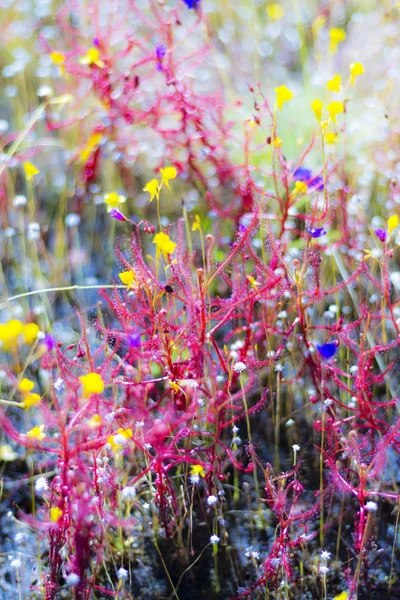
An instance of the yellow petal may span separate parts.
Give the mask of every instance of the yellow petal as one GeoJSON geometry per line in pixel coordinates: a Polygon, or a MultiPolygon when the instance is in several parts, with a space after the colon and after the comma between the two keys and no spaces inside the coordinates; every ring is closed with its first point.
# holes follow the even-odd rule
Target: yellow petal
{"type": "Polygon", "coordinates": [[[387,224],[388,228],[388,234],[390,235],[393,230],[396,229],[399,224],[399,217],[396,215],[392,215],[388,220],[387,224]]]}
{"type": "Polygon", "coordinates": [[[35,175],[39,174],[39,171],[31,162],[27,161],[23,163],[23,167],[27,180],[30,181],[35,175]]]}

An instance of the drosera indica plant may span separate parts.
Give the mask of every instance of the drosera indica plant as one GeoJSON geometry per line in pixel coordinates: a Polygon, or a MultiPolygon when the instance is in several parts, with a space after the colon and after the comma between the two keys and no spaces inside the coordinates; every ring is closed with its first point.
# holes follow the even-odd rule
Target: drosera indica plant
{"type": "MultiPolygon", "coordinates": [[[[143,29],[122,39],[117,49],[97,7],[93,8],[93,39],[75,31],[68,50],[41,40],[53,63],[60,68],[64,88],[44,112],[48,131],[69,131],[75,118],[55,122],[51,110],[59,104],[75,113],[73,88],[83,81],[101,105],[90,117],[84,142],[69,160],[81,188],[74,200],[78,217],[88,209],[91,185],[102,185],[107,227],[113,228],[115,275],[103,284],[69,285],[68,290],[96,289],[101,300],[89,324],[84,308],[68,307],[75,320],[73,340],[57,339],[48,311],[19,321],[12,312],[16,303],[36,296],[28,291],[6,301],[0,333],[3,371],[0,419],[5,437],[0,456],[6,466],[25,453],[32,501],[16,513],[46,544],[34,590],[49,600],[68,588],[78,600],[105,595],[116,598],[133,597],[141,558],[151,545],[175,598],[187,574],[205,554],[210,585],[216,597],[301,597],[303,590],[321,598],[356,599],[374,580],[374,551],[379,539],[379,514],[388,510],[397,528],[399,494],[391,470],[399,452],[398,385],[399,308],[390,278],[397,258],[397,214],[386,215],[379,228],[370,226],[370,215],[349,212],[350,176],[346,168],[347,107],[365,66],[357,61],[327,81],[323,99],[314,98],[308,109],[317,122],[312,138],[294,160],[280,128],[296,97],[289,84],[278,83],[274,89],[251,85],[255,113],[244,122],[241,141],[225,120],[224,99],[196,93],[188,75],[207,57],[211,38],[183,57],[173,36],[190,13],[185,36],[208,26],[200,1],[184,1],[170,8],[152,2],[153,21],[133,3],[130,10],[143,29]],[[134,134],[144,130],[164,147],[149,176],[133,177],[128,166],[114,156],[121,186],[113,185],[100,175],[112,142],[125,153],[138,142],[134,134]],[[252,571],[235,562],[231,547],[237,542],[230,518],[237,509],[249,517],[248,531],[243,525],[243,557],[253,562],[252,571]],[[196,213],[174,201],[184,187],[197,189],[204,204],[196,213]],[[131,214],[129,198],[144,191],[143,218],[131,214]],[[169,548],[184,557],[177,574],[162,549],[169,548]],[[241,142],[245,162],[235,163],[228,148],[241,142]],[[142,91],[155,73],[160,76],[159,90],[142,91]],[[267,157],[261,166],[252,160],[261,151],[267,157]],[[178,114],[173,123],[162,124],[166,115],[178,114]],[[227,573],[239,588],[226,587],[227,573]]],[[[35,212],[41,170],[26,150],[14,145],[11,153],[24,174],[32,220],[35,212]]],[[[346,39],[345,29],[330,27],[328,34],[333,57],[346,39]]],[[[67,6],[58,15],[65,43],[72,28],[67,6]]],[[[267,12],[272,20],[282,20],[285,11],[270,3],[267,12]]],[[[394,586],[395,543],[394,539],[387,587],[394,586]]],[[[32,258],[38,274],[45,255],[42,247],[32,258]]],[[[46,298],[68,291],[66,285],[43,291],[46,298]]]]}

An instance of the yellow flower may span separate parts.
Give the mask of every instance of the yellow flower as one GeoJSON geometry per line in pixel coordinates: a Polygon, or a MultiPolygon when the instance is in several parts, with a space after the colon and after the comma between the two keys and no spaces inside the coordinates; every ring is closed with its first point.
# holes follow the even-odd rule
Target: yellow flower
{"type": "Polygon", "coordinates": [[[148,192],[150,195],[150,201],[151,203],[155,196],[156,197],[158,201],[159,197],[159,183],[157,179],[153,179],[148,182],[147,183],[143,190],[144,191],[148,192]]]}
{"type": "Polygon", "coordinates": [[[172,241],[167,234],[163,233],[164,232],[160,232],[155,235],[153,242],[156,246],[157,253],[163,252],[162,253],[165,259],[169,254],[171,254],[174,252],[177,244],[172,241]]]}
{"type": "Polygon", "coordinates": [[[58,507],[52,507],[50,510],[50,521],[54,522],[58,522],[62,517],[63,515],[63,511],[58,507]]]}
{"type": "Polygon", "coordinates": [[[133,433],[131,429],[125,429],[119,428],[116,435],[109,436],[107,441],[110,445],[114,453],[121,451],[123,447],[126,439],[130,439],[133,437],[133,433]]]}
{"type": "Polygon", "coordinates": [[[295,181],[294,192],[293,190],[293,195],[303,194],[306,193],[308,188],[306,183],[302,181],[295,181]]]}
{"type": "Polygon", "coordinates": [[[128,270],[130,271],[119,272],[119,277],[121,281],[124,285],[126,285],[128,290],[135,286],[136,280],[136,275],[134,271],[132,270],[128,270]]]}
{"type": "Polygon", "coordinates": [[[39,174],[39,170],[30,162],[26,160],[23,164],[23,168],[25,173],[26,179],[29,181],[31,181],[35,175],[39,174]]]}
{"type": "Polygon", "coordinates": [[[29,393],[34,387],[34,382],[30,380],[27,378],[23,378],[19,383],[18,387],[21,392],[24,393],[29,393]]]}
{"type": "Polygon", "coordinates": [[[336,595],[333,599],[334,600],[348,600],[348,599],[350,595],[348,591],[342,591],[342,592],[336,595]]]}
{"type": "Polygon", "coordinates": [[[160,170],[162,177],[162,182],[160,183],[165,184],[170,189],[169,181],[176,178],[177,174],[177,171],[175,167],[171,166],[167,166],[166,168],[160,170]]]}
{"type": "Polygon", "coordinates": [[[399,222],[399,218],[397,215],[394,215],[390,216],[387,222],[388,232],[389,236],[392,232],[392,231],[398,227],[400,220],[399,222]]]}
{"type": "Polygon", "coordinates": [[[24,395],[23,406],[24,409],[28,409],[40,403],[41,398],[39,394],[33,393],[34,394],[27,393],[29,394],[24,395]]]}
{"type": "Polygon", "coordinates": [[[80,376],[79,379],[83,385],[84,391],[84,396],[89,396],[92,394],[101,394],[104,390],[104,383],[100,374],[93,372],[80,376]]]}
{"type": "Polygon", "coordinates": [[[268,17],[271,21],[275,21],[279,20],[283,18],[285,14],[285,10],[284,9],[280,4],[274,3],[273,4],[269,4],[266,9],[266,12],[268,17]]]}
{"type": "Polygon", "coordinates": [[[282,146],[282,142],[283,143],[281,138],[280,137],[276,137],[274,140],[274,147],[278,148],[278,147],[282,146]]]}
{"type": "Polygon", "coordinates": [[[330,40],[329,49],[330,52],[333,56],[337,51],[337,50],[339,43],[340,43],[346,39],[346,34],[344,30],[340,28],[332,28],[329,33],[330,40]]]}
{"type": "Polygon", "coordinates": [[[327,105],[327,109],[330,115],[330,119],[335,123],[336,123],[336,115],[340,113],[344,112],[344,106],[342,102],[337,101],[333,101],[327,105]]]}
{"type": "Polygon", "coordinates": [[[196,215],[195,218],[195,220],[192,226],[192,230],[193,232],[199,230],[197,231],[201,231],[201,220],[199,215],[196,215]]]}
{"type": "Polygon", "coordinates": [[[80,160],[86,163],[89,158],[94,150],[100,143],[102,138],[102,134],[100,132],[96,132],[91,135],[89,139],[80,153],[80,160]]]}
{"type": "Polygon", "coordinates": [[[335,73],[334,77],[327,82],[327,89],[333,92],[338,93],[339,93],[341,85],[341,76],[335,73]]]}
{"type": "Polygon", "coordinates": [[[126,197],[123,195],[118,194],[114,192],[109,193],[104,196],[104,201],[107,205],[107,208],[109,212],[112,208],[116,208],[119,204],[126,202],[126,197]]]}
{"type": "Polygon", "coordinates": [[[202,465],[196,464],[198,465],[192,465],[190,469],[191,476],[192,475],[199,475],[199,476],[204,478],[205,477],[205,473],[204,469],[202,465]]]}
{"type": "Polygon", "coordinates": [[[314,112],[316,119],[320,122],[322,118],[322,115],[323,103],[320,99],[316,99],[312,102],[311,107],[314,112]]]}
{"type": "Polygon", "coordinates": [[[44,432],[44,425],[42,424],[43,425],[33,427],[30,431],[27,432],[27,437],[40,440],[45,439],[46,435],[44,432]]]}
{"type": "Polygon", "coordinates": [[[23,326],[22,335],[24,339],[24,341],[28,344],[32,344],[35,339],[36,339],[40,329],[38,325],[34,323],[29,323],[23,326]]]}
{"type": "Polygon", "coordinates": [[[350,73],[350,82],[353,87],[355,82],[356,77],[365,73],[365,71],[362,63],[358,62],[354,62],[349,65],[350,73]]]}
{"type": "Polygon", "coordinates": [[[247,278],[251,286],[252,287],[257,290],[257,287],[261,285],[259,282],[254,279],[255,278],[250,275],[247,275],[247,278]]]}
{"type": "Polygon", "coordinates": [[[100,415],[99,414],[95,414],[88,422],[89,427],[90,427],[94,429],[100,427],[102,420],[100,415]]]}
{"type": "Polygon", "coordinates": [[[19,336],[22,332],[24,327],[22,323],[18,320],[14,319],[9,321],[5,324],[0,324],[0,340],[2,343],[4,348],[7,349],[15,345],[16,345],[19,336]]]}
{"type": "Polygon", "coordinates": [[[96,48],[91,48],[87,51],[86,55],[82,56],[79,60],[79,63],[82,64],[91,66],[94,65],[99,66],[97,67],[102,68],[106,65],[105,64],[100,58],[100,53],[98,49],[96,48]]]}
{"type": "Polygon", "coordinates": [[[274,89],[274,90],[276,94],[276,99],[277,105],[280,110],[282,110],[283,106],[284,103],[287,102],[293,98],[293,94],[291,90],[290,90],[284,85],[282,85],[278,87],[274,89]]]}
{"type": "Polygon", "coordinates": [[[334,144],[337,142],[338,134],[332,132],[328,132],[324,134],[324,139],[326,144],[330,144],[328,145],[334,144]]]}
{"type": "Polygon", "coordinates": [[[18,456],[18,454],[14,451],[10,445],[6,444],[0,446],[0,461],[11,461],[15,460],[18,456]]]}
{"type": "Polygon", "coordinates": [[[65,55],[62,53],[58,51],[54,51],[50,53],[50,57],[55,64],[58,65],[63,65],[66,59],[65,55]]]}

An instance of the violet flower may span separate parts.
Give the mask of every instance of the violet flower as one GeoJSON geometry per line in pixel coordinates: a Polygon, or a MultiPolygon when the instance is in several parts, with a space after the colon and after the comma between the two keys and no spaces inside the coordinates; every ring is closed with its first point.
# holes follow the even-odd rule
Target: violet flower
{"type": "Polygon", "coordinates": [[[332,343],[327,343],[320,345],[316,345],[318,351],[321,357],[327,360],[328,360],[334,356],[337,350],[337,346],[335,342],[330,342],[332,343]]]}
{"type": "Polygon", "coordinates": [[[384,243],[386,240],[386,235],[387,237],[386,230],[382,228],[379,228],[375,230],[375,235],[377,236],[380,241],[384,243]]]}

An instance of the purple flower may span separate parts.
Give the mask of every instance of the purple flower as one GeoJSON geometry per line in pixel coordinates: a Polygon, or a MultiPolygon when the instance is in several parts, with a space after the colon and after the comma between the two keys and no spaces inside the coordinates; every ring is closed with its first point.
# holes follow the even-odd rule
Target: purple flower
{"type": "Polygon", "coordinates": [[[313,177],[310,169],[303,167],[299,167],[294,171],[293,176],[295,180],[305,182],[310,189],[314,189],[318,191],[323,191],[324,188],[323,179],[322,177],[318,176],[313,177]]]}
{"type": "Polygon", "coordinates": [[[189,9],[196,9],[198,8],[200,4],[200,0],[183,0],[189,9]]]}
{"type": "Polygon", "coordinates": [[[316,345],[318,351],[321,357],[327,360],[333,357],[335,354],[337,350],[337,346],[335,342],[331,342],[333,343],[327,343],[320,345],[316,345]]]}
{"type": "Polygon", "coordinates": [[[156,55],[158,60],[161,61],[162,61],[166,54],[167,49],[165,45],[161,44],[156,47],[156,55]]]}
{"type": "Polygon", "coordinates": [[[56,345],[56,342],[53,336],[49,334],[46,334],[43,339],[43,343],[47,346],[47,348],[49,351],[53,349],[56,345]]]}
{"type": "Polygon", "coordinates": [[[100,45],[100,42],[98,38],[94,38],[92,41],[94,46],[97,47],[101,46],[100,45]]]}
{"type": "Polygon", "coordinates": [[[140,335],[141,334],[135,333],[128,335],[128,344],[130,348],[139,348],[141,344],[140,335]]]}
{"type": "Polygon", "coordinates": [[[386,232],[383,228],[379,228],[375,230],[375,233],[378,238],[381,242],[385,242],[386,240],[386,232]]]}
{"type": "Polygon", "coordinates": [[[322,227],[318,228],[308,228],[307,230],[313,238],[318,238],[326,234],[327,233],[325,229],[322,227]]]}
{"type": "Polygon", "coordinates": [[[119,221],[125,221],[126,219],[126,218],[119,210],[114,208],[115,209],[111,209],[110,214],[111,217],[119,221]]]}

